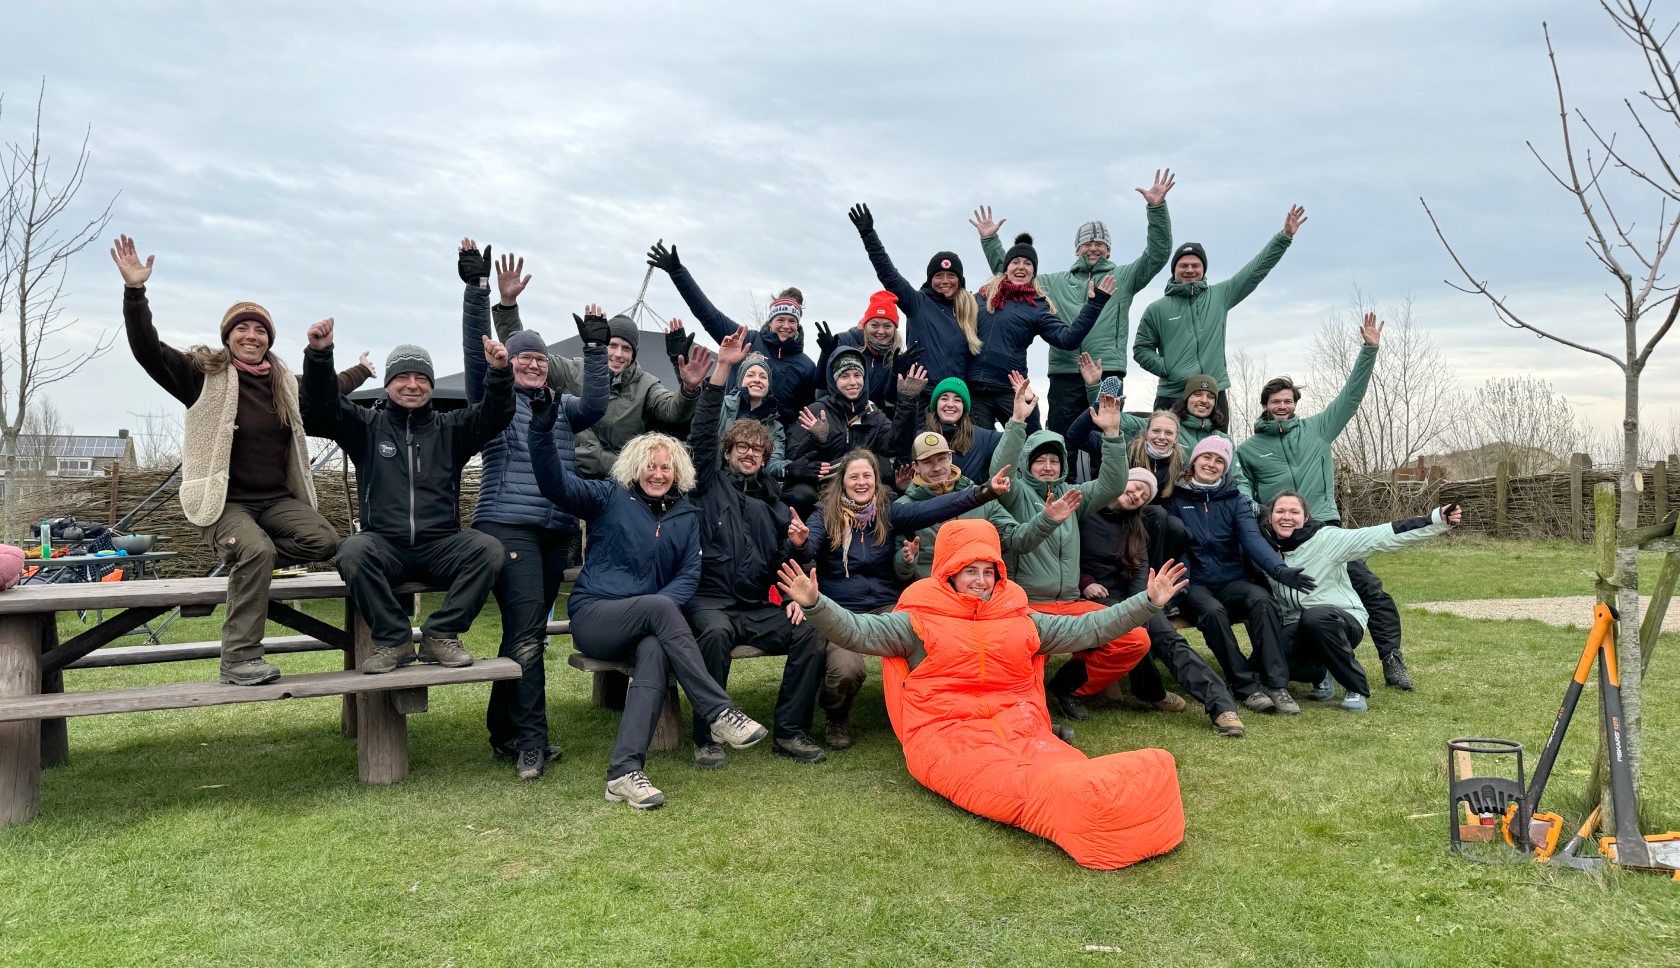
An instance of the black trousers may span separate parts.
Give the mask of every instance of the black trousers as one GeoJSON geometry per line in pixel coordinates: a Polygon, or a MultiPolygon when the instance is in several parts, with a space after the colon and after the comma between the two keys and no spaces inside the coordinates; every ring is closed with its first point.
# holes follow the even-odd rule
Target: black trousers
{"type": "Polygon", "coordinates": [[[410,613],[398,603],[393,587],[409,580],[449,586],[442,606],[427,617],[421,631],[435,638],[459,639],[480,612],[502,568],[505,553],[497,539],[483,532],[469,529],[415,546],[404,545],[374,532],[360,532],[341,542],[335,563],[358,610],[369,624],[375,646],[402,648],[411,645],[410,613]]]}
{"type": "Polygon", "coordinates": [[[547,724],[544,655],[547,644],[546,626],[566,567],[567,550],[575,529],[547,529],[532,525],[517,525],[480,521],[473,528],[497,539],[504,549],[503,567],[492,589],[501,613],[502,631],[499,655],[519,662],[523,675],[518,679],[493,682],[486,714],[486,723],[492,748],[509,754],[547,747],[549,740],[547,724]]]}
{"type": "Polygon", "coordinates": [[[1276,602],[1268,591],[1251,582],[1238,580],[1221,585],[1190,584],[1185,590],[1188,617],[1194,621],[1221,666],[1231,691],[1238,697],[1247,697],[1260,685],[1270,688],[1285,688],[1289,680],[1288,662],[1282,646],[1282,627],[1276,602]],[[1245,622],[1253,650],[1251,657],[1243,657],[1231,626],[1233,620],[1245,622]]]}
{"type": "Polygon", "coordinates": [[[1401,620],[1395,601],[1384,589],[1381,579],[1372,572],[1363,559],[1348,562],[1347,570],[1354,589],[1368,613],[1371,636],[1379,658],[1400,652],[1402,643],[1401,620]]]}
{"type": "Polygon", "coordinates": [[[1136,666],[1129,674],[1129,683],[1135,698],[1147,702],[1155,702],[1165,698],[1167,689],[1153,661],[1163,663],[1183,688],[1202,705],[1211,720],[1224,713],[1237,711],[1237,704],[1223,680],[1187,642],[1163,613],[1157,613],[1146,624],[1151,643],[1149,658],[1136,666]]]}
{"type": "MultiPolygon", "coordinates": [[[[781,606],[767,605],[759,607],[736,607],[692,610],[689,617],[706,669],[720,687],[726,688],[731,666],[731,650],[738,645],[752,646],[770,654],[788,656],[774,712],[774,737],[780,739],[808,736],[813,723],[815,706],[824,675],[826,646],[823,638],[809,622],[794,626],[781,606]]],[[[710,722],[696,712],[693,722],[694,743],[698,746],[711,743],[710,722]]]]}
{"type": "Polygon", "coordinates": [[[647,595],[615,600],[593,600],[570,610],[574,648],[592,658],[633,663],[635,668],[607,774],[607,781],[644,768],[646,753],[664,706],[668,681],[673,675],[687,694],[698,715],[710,723],[732,705],[726,692],[709,674],[686,620],[674,600],[662,595],[647,595]]]}
{"type": "Polygon", "coordinates": [[[1349,692],[1369,697],[1370,691],[1365,671],[1354,655],[1355,648],[1364,635],[1363,629],[1352,615],[1334,606],[1313,606],[1303,611],[1298,622],[1284,626],[1284,641],[1289,653],[1290,675],[1295,681],[1320,682],[1326,670],[1349,692]]]}
{"type": "MultiPolygon", "coordinates": [[[[1180,397],[1157,396],[1154,401],[1154,410],[1170,410],[1180,397]]],[[[1225,410],[1226,414],[1230,413],[1227,403],[1226,391],[1220,390],[1216,396],[1216,408],[1225,410]]]]}
{"type": "MultiPolygon", "coordinates": [[[[970,386],[971,407],[970,415],[973,426],[1000,429],[1013,417],[1014,393],[1011,388],[980,387],[970,386]]],[[[1041,428],[1039,413],[1036,408],[1026,421],[1028,432],[1035,432],[1041,428]]]]}

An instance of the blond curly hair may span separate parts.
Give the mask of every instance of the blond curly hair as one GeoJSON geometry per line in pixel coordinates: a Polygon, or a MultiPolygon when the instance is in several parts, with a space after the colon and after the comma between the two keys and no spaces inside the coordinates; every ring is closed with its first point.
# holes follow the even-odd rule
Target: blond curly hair
{"type": "Polygon", "coordinates": [[[684,493],[692,490],[695,484],[696,476],[692,460],[685,446],[674,437],[662,433],[648,432],[635,437],[622,449],[612,467],[612,478],[628,489],[634,489],[642,471],[660,450],[668,451],[675,474],[675,490],[684,493]]]}

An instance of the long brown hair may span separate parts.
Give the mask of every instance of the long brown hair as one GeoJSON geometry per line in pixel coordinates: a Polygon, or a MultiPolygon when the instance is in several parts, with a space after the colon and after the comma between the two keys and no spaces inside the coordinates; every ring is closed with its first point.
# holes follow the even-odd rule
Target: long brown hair
{"type": "Polygon", "coordinates": [[[1158,499],[1163,499],[1170,495],[1185,469],[1183,447],[1177,441],[1178,416],[1169,410],[1156,410],[1151,413],[1146,421],[1144,431],[1135,438],[1128,447],[1128,455],[1130,466],[1152,468],[1155,458],[1148,452],[1146,439],[1148,430],[1156,419],[1163,418],[1170,420],[1175,427],[1175,441],[1169,462],[1166,483],[1158,495],[1158,499]]]}
{"type": "MultiPolygon", "coordinates": [[[[270,366],[271,391],[274,399],[275,411],[283,426],[291,427],[290,412],[298,407],[298,379],[270,349],[264,357],[270,366]]],[[[232,353],[226,345],[214,349],[202,344],[191,346],[185,354],[190,365],[206,375],[225,371],[232,366],[232,353]]]]}
{"type": "MultiPolygon", "coordinates": [[[[1122,530],[1123,542],[1117,561],[1128,580],[1135,578],[1148,566],[1147,556],[1148,536],[1141,509],[1122,510],[1116,525],[1122,530]]],[[[1111,589],[1111,596],[1123,597],[1111,589]]]]}
{"type": "Polygon", "coordinates": [[[834,527],[836,523],[846,520],[847,513],[842,504],[845,474],[850,465],[857,461],[867,461],[875,475],[876,487],[874,500],[875,514],[872,528],[877,546],[890,542],[891,534],[888,520],[890,500],[889,494],[883,484],[880,466],[875,454],[867,449],[858,448],[846,453],[834,467],[834,472],[822,493],[820,500],[823,519],[829,530],[829,546],[837,550],[842,545],[847,528],[834,527]]]}
{"type": "MultiPolygon", "coordinates": [[[[965,407],[965,413],[959,420],[947,441],[952,450],[960,454],[966,454],[973,442],[973,423],[965,407]]],[[[944,425],[935,411],[930,410],[926,415],[926,429],[933,432],[944,434],[944,425]]]]}

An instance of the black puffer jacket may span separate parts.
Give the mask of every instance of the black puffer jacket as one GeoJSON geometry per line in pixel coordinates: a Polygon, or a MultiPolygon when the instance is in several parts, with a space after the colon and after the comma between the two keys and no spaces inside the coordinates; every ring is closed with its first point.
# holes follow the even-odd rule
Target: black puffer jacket
{"type": "Polygon", "coordinates": [[[402,544],[416,545],[459,532],[460,474],[468,460],[511,423],[515,413],[511,367],[489,368],[482,401],[449,413],[436,413],[430,404],[409,410],[388,399],[369,409],[361,408],[339,393],[331,347],[321,349],[306,348],[300,406],[307,434],[336,441],[356,464],[361,528],[402,544]]]}
{"type": "Polygon", "coordinates": [[[786,537],[792,512],[779,498],[780,485],[763,470],[744,479],[718,458],[720,416],[725,390],[707,381],[696,407],[689,442],[696,469],[696,485],[688,497],[700,507],[701,572],[698,589],[687,605],[688,609],[726,608],[733,605],[766,606],[774,574],[782,563],[796,556],[786,537]]]}
{"type": "Polygon", "coordinates": [[[849,451],[856,448],[868,449],[876,454],[889,478],[895,446],[892,423],[886,414],[871,404],[856,421],[848,422],[841,407],[835,404],[836,394],[829,394],[818,399],[808,407],[819,420],[826,421],[829,429],[825,440],[819,440],[795,420],[790,428],[787,449],[789,464],[784,478],[789,481],[801,481],[815,485],[819,481],[822,462],[835,464],[849,451]]]}

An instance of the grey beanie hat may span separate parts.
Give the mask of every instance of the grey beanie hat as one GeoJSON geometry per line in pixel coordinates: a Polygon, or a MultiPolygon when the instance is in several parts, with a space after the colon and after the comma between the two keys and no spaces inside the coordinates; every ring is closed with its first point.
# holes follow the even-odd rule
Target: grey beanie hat
{"type": "Polygon", "coordinates": [[[510,359],[526,352],[548,353],[547,344],[540,334],[532,330],[521,330],[509,335],[505,342],[505,347],[510,359]]]}
{"type": "Polygon", "coordinates": [[[1075,247],[1089,242],[1098,242],[1112,246],[1111,238],[1105,224],[1100,221],[1089,221],[1080,226],[1076,234],[1075,247]]]}
{"type": "Polygon", "coordinates": [[[615,337],[622,339],[632,347],[633,357],[639,354],[639,330],[635,322],[631,317],[623,315],[613,316],[608,322],[609,330],[609,338],[615,337]]]}
{"type": "Polygon", "coordinates": [[[398,376],[404,373],[415,372],[422,374],[430,383],[435,383],[432,357],[426,349],[414,344],[401,344],[394,348],[388,356],[385,364],[386,374],[383,385],[387,386],[398,376]]]}

